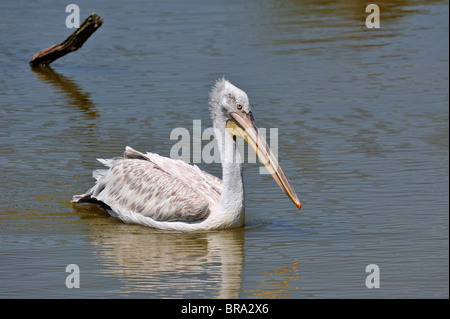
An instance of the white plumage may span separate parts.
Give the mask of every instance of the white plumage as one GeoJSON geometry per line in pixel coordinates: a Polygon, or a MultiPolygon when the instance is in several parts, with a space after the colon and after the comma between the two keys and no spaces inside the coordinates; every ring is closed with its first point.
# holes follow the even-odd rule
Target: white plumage
{"type": "Polygon", "coordinates": [[[211,115],[216,138],[222,161],[223,180],[182,161],[163,157],[153,153],[141,153],[127,146],[123,157],[105,160],[99,159],[108,169],[95,170],[92,175],[98,182],[84,194],[74,196],[72,202],[90,202],[104,204],[111,215],[127,223],[134,223],[161,229],[183,230],[187,231],[194,230],[218,229],[243,226],[244,222],[244,193],[240,155],[236,147],[235,137],[239,136],[251,141],[250,145],[265,151],[256,153],[264,158],[273,171],[272,175],[280,186],[300,209],[300,204],[294,191],[264,140],[259,134],[253,118],[246,93],[224,79],[219,79],[210,94],[211,115]]]}

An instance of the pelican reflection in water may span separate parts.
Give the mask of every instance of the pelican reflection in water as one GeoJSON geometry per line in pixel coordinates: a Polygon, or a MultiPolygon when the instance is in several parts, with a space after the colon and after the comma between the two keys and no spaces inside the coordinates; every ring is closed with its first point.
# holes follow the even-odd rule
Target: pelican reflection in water
{"type": "Polygon", "coordinates": [[[72,202],[88,202],[106,205],[108,213],[124,222],[144,225],[160,229],[190,231],[232,228],[244,226],[244,190],[241,159],[237,146],[236,137],[244,138],[255,150],[260,159],[280,187],[300,210],[301,205],[293,188],[271,151],[264,138],[260,135],[252,114],[247,94],[224,79],[219,79],[210,93],[210,109],[214,132],[222,165],[222,180],[185,162],[160,156],[154,153],[141,153],[127,146],[123,157],[99,161],[110,168],[105,170],[95,170],[92,175],[97,181],[94,186],[84,194],[74,196],[72,202]]]}

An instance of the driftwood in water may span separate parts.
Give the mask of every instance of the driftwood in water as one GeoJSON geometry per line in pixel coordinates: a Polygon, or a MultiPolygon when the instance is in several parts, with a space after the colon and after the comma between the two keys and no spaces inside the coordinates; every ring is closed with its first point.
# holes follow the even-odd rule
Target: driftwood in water
{"type": "Polygon", "coordinates": [[[80,27],[65,40],[35,54],[32,59],[29,63],[33,66],[46,66],[55,60],[61,57],[82,47],[82,46],[87,40],[103,23],[103,19],[99,15],[92,13],[80,26],[80,27]]]}

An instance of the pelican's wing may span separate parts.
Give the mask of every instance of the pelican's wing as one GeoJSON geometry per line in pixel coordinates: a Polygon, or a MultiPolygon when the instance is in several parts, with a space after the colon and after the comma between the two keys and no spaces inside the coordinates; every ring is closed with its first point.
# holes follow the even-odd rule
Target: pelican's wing
{"type": "Polygon", "coordinates": [[[196,166],[192,166],[181,161],[163,157],[150,153],[144,154],[127,147],[123,158],[118,158],[111,160],[99,160],[110,168],[106,170],[96,170],[93,174],[97,181],[94,187],[85,194],[74,196],[73,202],[86,202],[98,201],[106,204],[116,213],[123,211],[133,211],[160,221],[190,221],[202,219],[209,213],[209,207],[219,201],[220,195],[215,187],[211,186],[205,178],[202,171],[196,166]]]}
{"type": "Polygon", "coordinates": [[[223,183],[221,179],[207,172],[203,171],[201,171],[203,175],[203,176],[210,186],[219,194],[223,193],[222,192],[222,185],[223,183]]]}
{"type": "MultiPolygon", "coordinates": [[[[222,181],[218,178],[208,173],[201,170],[195,165],[190,165],[180,160],[176,160],[164,157],[154,153],[147,152],[145,156],[148,160],[154,163],[163,170],[175,178],[192,187],[206,198],[212,203],[214,204],[218,202],[220,198],[222,181]]],[[[128,147],[125,156],[129,156],[129,149],[128,147]]]]}

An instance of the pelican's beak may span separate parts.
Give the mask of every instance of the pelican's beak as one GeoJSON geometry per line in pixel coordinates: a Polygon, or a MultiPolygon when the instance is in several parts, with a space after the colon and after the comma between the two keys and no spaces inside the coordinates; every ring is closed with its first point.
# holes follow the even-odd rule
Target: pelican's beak
{"type": "Polygon", "coordinates": [[[242,137],[255,151],[261,161],[272,176],[279,186],[300,210],[301,204],[293,187],[281,168],[263,136],[259,134],[259,131],[251,112],[247,113],[243,112],[238,113],[233,111],[231,114],[232,119],[227,121],[227,129],[230,134],[242,137]]]}

